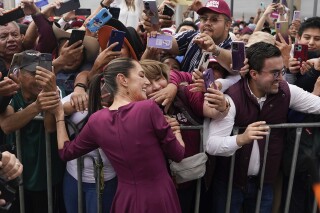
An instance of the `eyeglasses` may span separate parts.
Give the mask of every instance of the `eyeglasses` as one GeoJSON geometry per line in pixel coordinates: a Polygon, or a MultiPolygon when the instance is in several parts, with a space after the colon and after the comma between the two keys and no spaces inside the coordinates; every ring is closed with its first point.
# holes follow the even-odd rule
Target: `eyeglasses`
{"type": "Polygon", "coordinates": [[[264,72],[273,74],[274,79],[275,79],[279,78],[280,74],[281,76],[285,75],[286,71],[286,67],[283,67],[282,69],[275,72],[263,71],[260,72],[264,72]]]}
{"type": "Polygon", "coordinates": [[[219,21],[223,21],[226,19],[219,19],[216,17],[199,16],[199,19],[201,23],[206,23],[209,19],[210,23],[211,23],[215,24],[219,22],[219,21]]]}

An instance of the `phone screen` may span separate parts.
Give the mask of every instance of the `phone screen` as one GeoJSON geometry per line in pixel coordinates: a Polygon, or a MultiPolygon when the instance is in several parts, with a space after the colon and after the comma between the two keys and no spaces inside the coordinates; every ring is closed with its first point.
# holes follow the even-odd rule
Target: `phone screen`
{"type": "Polygon", "coordinates": [[[173,37],[169,35],[165,35],[161,34],[154,37],[148,37],[147,44],[148,47],[153,47],[161,49],[171,49],[172,47],[172,43],[173,37]]]}
{"type": "MultiPolygon", "coordinates": [[[[203,73],[203,78],[205,83],[206,89],[206,90],[212,86],[212,85],[215,86],[214,82],[215,78],[214,80],[213,70],[210,68],[206,70],[203,73]]],[[[215,87],[214,87],[215,89],[217,88],[215,87]]]]}

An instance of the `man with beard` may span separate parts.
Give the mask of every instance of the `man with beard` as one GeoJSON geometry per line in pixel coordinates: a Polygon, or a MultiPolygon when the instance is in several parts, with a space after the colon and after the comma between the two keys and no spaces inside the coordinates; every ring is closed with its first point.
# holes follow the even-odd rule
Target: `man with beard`
{"type": "MultiPolygon", "coordinates": [[[[230,70],[231,58],[231,51],[230,51],[232,39],[229,35],[229,29],[231,25],[231,12],[227,3],[223,0],[211,0],[203,7],[194,8],[199,15],[200,24],[199,31],[187,31],[176,34],[174,38],[172,48],[168,51],[174,55],[183,55],[184,57],[181,63],[181,70],[187,72],[191,72],[198,67],[203,51],[212,52],[219,64],[228,70],[230,70]]],[[[143,21],[144,28],[148,31],[154,30],[149,18],[143,13],[143,21]]]]}
{"type": "MultiPolygon", "coordinates": [[[[208,139],[206,142],[206,152],[211,155],[217,155],[217,161],[213,186],[214,196],[213,200],[215,212],[225,212],[226,199],[228,184],[228,179],[230,164],[230,156],[235,154],[235,162],[233,180],[231,207],[231,212],[239,212],[242,206],[245,212],[255,212],[255,207],[259,183],[259,177],[262,166],[266,138],[269,128],[266,124],[277,124],[287,122],[287,115],[289,108],[306,113],[320,114],[320,98],[312,94],[307,92],[296,86],[288,84],[283,78],[285,71],[284,63],[279,49],[273,45],[262,42],[259,42],[249,47],[246,52],[249,66],[249,71],[246,76],[226,91],[226,95],[231,106],[227,116],[221,120],[212,120],[210,124],[208,139]],[[238,135],[230,136],[234,126],[241,127],[248,127],[244,130],[240,130],[238,135]]],[[[285,141],[284,137],[285,133],[285,129],[272,129],[270,136],[267,159],[261,203],[259,212],[271,212],[273,199],[273,191],[272,186],[279,171],[280,164],[285,141]]]]}

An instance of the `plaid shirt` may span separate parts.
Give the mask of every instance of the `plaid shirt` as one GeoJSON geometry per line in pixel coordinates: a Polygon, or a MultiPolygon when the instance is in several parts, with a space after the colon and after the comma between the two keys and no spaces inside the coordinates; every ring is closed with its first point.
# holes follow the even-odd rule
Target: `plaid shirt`
{"type": "MultiPolygon", "coordinates": [[[[178,44],[179,50],[179,55],[184,55],[184,57],[181,63],[181,71],[190,72],[192,72],[198,65],[202,55],[202,51],[197,44],[193,42],[193,39],[201,32],[197,31],[185,31],[187,32],[182,32],[175,35],[175,38],[178,44]]],[[[230,36],[228,34],[228,36],[223,42],[219,44],[219,48],[220,47],[224,49],[230,49],[232,40],[230,36]]]]}

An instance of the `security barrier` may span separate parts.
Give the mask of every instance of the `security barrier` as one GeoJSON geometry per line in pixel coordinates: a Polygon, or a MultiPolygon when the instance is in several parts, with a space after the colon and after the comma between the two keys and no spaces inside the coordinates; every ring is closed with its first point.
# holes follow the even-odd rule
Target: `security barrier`
{"type": "MultiPolygon", "coordinates": [[[[269,140],[272,129],[281,128],[296,128],[296,138],[290,172],[288,188],[284,212],[288,213],[289,209],[296,166],[299,147],[302,130],[302,128],[307,127],[311,128],[320,127],[320,123],[286,123],[282,124],[270,125],[269,133],[266,137],[265,149],[263,163],[261,166],[261,174],[260,178],[255,212],[259,213],[262,194],[266,162],[268,152],[269,140]]],[[[51,143],[48,132],[46,135],[46,151],[47,159],[46,157],[47,175],[48,213],[53,213],[52,199],[51,158],[51,148],[49,144],[51,143]]],[[[97,193],[98,201],[97,199],[98,212],[102,213],[101,183],[100,181],[105,182],[100,178],[100,174],[103,168],[101,159],[96,159],[92,158],[94,169],[95,167],[95,177],[97,181],[97,193]]],[[[78,170],[78,209],[79,213],[83,213],[82,180],[83,156],[77,160],[78,170]]],[[[229,173],[228,188],[226,207],[226,212],[229,213],[230,211],[231,200],[233,180],[233,176],[235,159],[235,155],[232,155],[231,164],[229,173]]],[[[197,182],[194,213],[199,213],[201,186],[201,179],[198,179],[197,182]]],[[[181,126],[181,130],[199,130],[201,139],[200,148],[200,152],[203,152],[203,126],[181,126]]],[[[20,132],[19,129],[16,133],[16,138],[17,156],[21,161],[21,141],[20,132]]],[[[25,213],[24,200],[23,185],[19,186],[20,210],[21,213],[25,213]]],[[[73,129],[77,135],[79,132],[78,128],[72,123],[66,120],[67,124],[73,129]]],[[[317,212],[317,204],[315,199],[312,212],[317,212]]],[[[238,134],[240,128],[236,127],[233,130],[233,135],[238,134]]],[[[44,117],[38,116],[33,119],[36,120],[43,120],[44,117]]]]}

